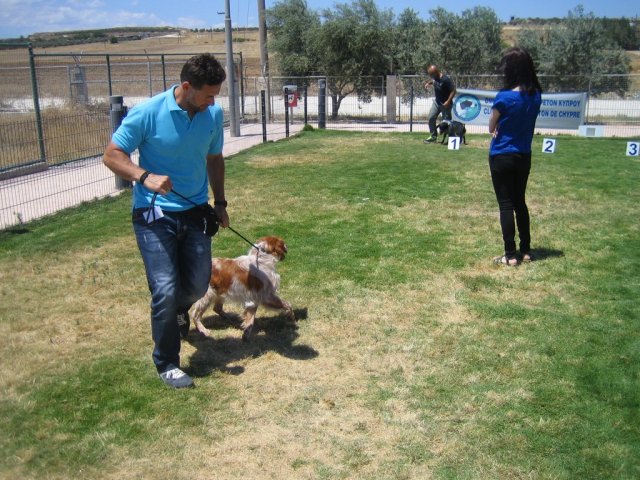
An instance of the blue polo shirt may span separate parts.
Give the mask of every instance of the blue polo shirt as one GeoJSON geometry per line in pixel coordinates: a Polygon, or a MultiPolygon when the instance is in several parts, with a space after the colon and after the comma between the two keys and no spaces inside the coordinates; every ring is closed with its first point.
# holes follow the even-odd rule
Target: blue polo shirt
{"type": "MultiPolygon", "coordinates": [[[[221,107],[215,104],[202,112],[197,112],[191,120],[188,113],[179,107],[174,96],[175,86],[132,108],[111,139],[120,149],[129,154],[138,149],[140,154],[139,165],[154,174],[166,175],[171,179],[174,189],[197,204],[207,203],[208,199],[208,181],[206,167],[206,155],[211,154],[221,154],[223,146],[223,113],[221,107]]],[[[158,194],[155,204],[165,211],[180,211],[192,208],[192,204],[172,193],[163,196],[158,194]]],[[[149,207],[154,192],[136,182],[133,191],[133,208],[149,207]]]]}
{"type": "Polygon", "coordinates": [[[493,107],[500,112],[497,128],[497,136],[492,139],[489,155],[521,153],[531,153],[531,146],[535,125],[541,107],[541,93],[537,92],[531,95],[524,92],[509,90],[500,90],[494,100],[493,107]]]}

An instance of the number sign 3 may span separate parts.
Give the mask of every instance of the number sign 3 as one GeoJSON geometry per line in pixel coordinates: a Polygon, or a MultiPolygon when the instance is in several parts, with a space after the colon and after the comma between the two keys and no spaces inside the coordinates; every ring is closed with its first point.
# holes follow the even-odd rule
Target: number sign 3
{"type": "Polygon", "coordinates": [[[640,142],[638,141],[630,141],[632,142],[627,142],[627,146],[626,155],[629,156],[640,156],[640,142]]]}

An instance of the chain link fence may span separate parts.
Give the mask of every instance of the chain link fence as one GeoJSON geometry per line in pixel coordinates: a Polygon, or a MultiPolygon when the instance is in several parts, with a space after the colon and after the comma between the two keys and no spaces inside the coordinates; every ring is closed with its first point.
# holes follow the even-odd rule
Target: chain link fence
{"type": "MultiPolygon", "coordinates": [[[[343,84],[331,77],[271,77],[269,87],[271,95],[271,121],[284,121],[284,101],[283,90],[285,86],[297,87],[298,105],[290,110],[290,117],[294,122],[306,120],[314,125],[318,121],[319,91],[318,86],[321,79],[327,82],[326,103],[326,128],[365,130],[389,128],[390,123],[400,130],[426,129],[426,118],[433,100],[433,89],[423,87],[428,77],[417,75],[395,76],[395,94],[388,91],[390,83],[387,77],[367,77],[359,81],[360,89],[347,83],[343,84]],[[395,97],[395,102],[389,102],[389,97],[395,97]]],[[[539,79],[545,93],[587,92],[589,96],[586,112],[586,123],[606,125],[615,136],[629,136],[638,134],[640,130],[640,75],[560,76],[541,75],[539,79]]],[[[497,75],[451,75],[458,88],[488,90],[499,90],[502,86],[502,78],[497,75]]],[[[245,78],[245,117],[249,120],[258,115],[260,89],[267,90],[266,82],[261,77],[245,78]]]]}
{"type": "MultiPolygon", "coordinates": [[[[102,165],[101,157],[111,135],[108,99],[110,95],[122,95],[129,108],[177,83],[182,65],[193,54],[34,54],[27,44],[0,46],[0,229],[85,201],[114,194],[117,190],[113,174],[102,165]]],[[[243,123],[261,122],[261,91],[267,91],[267,120],[284,126],[285,117],[293,124],[306,122],[316,125],[320,122],[322,102],[326,129],[427,131],[427,116],[434,92],[423,87],[427,76],[363,77],[352,83],[336,77],[251,77],[242,76],[243,60],[240,54],[234,60],[240,98],[240,115],[243,123]],[[285,112],[284,87],[290,89],[288,100],[293,102],[285,112]],[[319,83],[326,82],[326,96],[321,98],[319,83]]],[[[589,92],[586,123],[608,125],[610,134],[621,136],[640,135],[640,75],[604,75],[588,77],[577,76],[539,76],[545,92],[589,92]]],[[[459,88],[495,90],[501,87],[501,78],[496,75],[451,75],[459,88]]],[[[227,111],[229,103],[226,81],[216,101],[227,111]]],[[[225,54],[213,54],[224,64],[225,54]]]]}
{"type": "Polygon", "coordinates": [[[4,44],[0,48],[0,172],[5,169],[21,166],[25,167],[22,172],[33,171],[32,165],[43,162],[43,145],[38,140],[42,135],[38,121],[38,113],[39,104],[34,94],[35,78],[32,60],[31,51],[28,44],[16,44],[12,45],[4,44]]]}
{"type": "MultiPolygon", "coordinates": [[[[7,125],[4,135],[10,137],[15,123],[22,121],[36,121],[36,128],[22,129],[23,135],[3,150],[0,156],[0,172],[36,162],[42,162],[49,166],[93,157],[101,154],[110,136],[108,99],[110,95],[121,95],[125,97],[127,105],[131,107],[179,82],[180,69],[191,54],[108,54],[88,54],[82,55],[60,54],[31,54],[33,65],[31,72],[28,64],[18,70],[3,62],[3,67],[8,74],[0,76],[0,103],[3,107],[2,126],[7,125]],[[35,85],[26,90],[32,83],[28,79],[31,74],[35,77],[35,85]],[[45,144],[42,152],[36,148],[40,142],[45,144]],[[4,113],[13,112],[13,121],[4,113]],[[42,135],[38,136],[38,128],[42,128],[42,135]]],[[[225,82],[218,101],[225,109],[228,104],[228,95],[225,82]]],[[[242,71],[239,56],[237,72],[242,71]]],[[[224,63],[224,54],[217,55],[224,63]]],[[[23,52],[19,49],[12,52],[23,52]]]]}
{"type": "MultiPolygon", "coordinates": [[[[0,228],[22,223],[82,202],[114,194],[119,191],[113,175],[102,163],[102,154],[111,137],[109,95],[122,95],[130,108],[178,82],[183,63],[194,54],[35,54],[28,45],[4,45],[0,51],[0,228]]],[[[228,93],[225,81],[218,101],[225,110],[228,105],[228,93]]],[[[242,56],[234,58],[237,75],[242,71],[242,56]]],[[[224,64],[225,54],[213,54],[224,64]]]]}

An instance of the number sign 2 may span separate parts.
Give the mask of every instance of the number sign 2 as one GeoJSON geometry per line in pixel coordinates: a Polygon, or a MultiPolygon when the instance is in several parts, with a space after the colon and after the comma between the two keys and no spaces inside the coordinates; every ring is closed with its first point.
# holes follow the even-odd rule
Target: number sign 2
{"type": "Polygon", "coordinates": [[[542,152],[545,153],[555,153],[556,143],[556,139],[545,138],[543,139],[542,152]]]}
{"type": "Polygon", "coordinates": [[[626,155],[629,156],[640,156],[640,141],[630,141],[632,142],[627,142],[627,146],[626,155]]]}
{"type": "Polygon", "coordinates": [[[448,142],[448,150],[459,150],[461,138],[459,137],[449,137],[448,142]]]}

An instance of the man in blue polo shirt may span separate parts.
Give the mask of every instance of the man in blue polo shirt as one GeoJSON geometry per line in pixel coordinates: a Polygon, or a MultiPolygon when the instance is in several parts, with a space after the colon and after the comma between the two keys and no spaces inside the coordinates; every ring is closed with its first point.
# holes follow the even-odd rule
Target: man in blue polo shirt
{"type": "Polygon", "coordinates": [[[205,207],[208,203],[208,184],[212,188],[216,214],[222,227],[229,226],[224,189],[223,128],[223,112],[214,102],[227,75],[220,64],[212,55],[202,54],[190,58],[182,68],[179,84],[132,109],[114,134],[104,154],[104,164],[123,179],[136,182],[133,191],[133,227],[144,264],[151,296],[151,325],[154,344],[153,359],[160,378],[172,388],[193,387],[193,380],[180,369],[180,335],[185,336],[189,329],[188,309],[207,292],[211,273],[211,238],[206,231],[205,207]],[[137,149],[139,153],[139,166],[132,162],[131,155],[137,149]]]}

